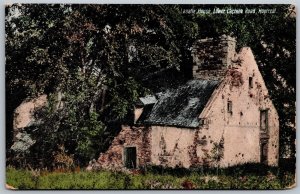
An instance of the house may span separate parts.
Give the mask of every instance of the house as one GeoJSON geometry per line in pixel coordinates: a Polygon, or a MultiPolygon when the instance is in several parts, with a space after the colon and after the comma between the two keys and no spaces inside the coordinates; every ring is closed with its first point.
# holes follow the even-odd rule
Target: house
{"type": "Polygon", "coordinates": [[[124,125],[119,133],[114,139],[109,149],[98,158],[97,162],[100,167],[109,169],[140,168],[149,165],[157,165],[165,167],[174,167],[195,168],[203,166],[216,167],[214,166],[225,167],[246,163],[262,163],[272,166],[278,166],[279,142],[279,120],[277,112],[271,100],[267,89],[252,52],[250,48],[244,47],[236,54],[236,39],[224,35],[215,40],[211,38],[198,40],[192,46],[193,66],[193,79],[175,89],[166,91],[153,96],[142,97],[135,107],[135,124],[131,126],[124,125]]]}

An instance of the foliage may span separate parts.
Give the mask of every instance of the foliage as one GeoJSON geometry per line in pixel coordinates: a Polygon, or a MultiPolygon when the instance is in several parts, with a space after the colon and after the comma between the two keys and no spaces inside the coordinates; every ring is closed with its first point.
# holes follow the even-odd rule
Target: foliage
{"type": "MultiPolygon", "coordinates": [[[[69,153],[73,153],[78,161],[83,165],[105,147],[106,137],[117,132],[115,128],[111,131],[105,130],[113,123],[120,123],[126,121],[136,99],[150,92],[148,88],[142,87],[159,70],[178,69],[180,61],[179,43],[178,33],[172,32],[178,28],[183,28],[185,24],[181,17],[177,17],[180,10],[175,6],[140,6],[137,10],[135,6],[95,5],[26,5],[15,4],[6,7],[6,31],[7,35],[6,44],[7,57],[6,62],[7,96],[9,100],[8,114],[12,115],[13,110],[21,103],[13,98],[21,91],[24,97],[33,97],[43,92],[49,95],[49,106],[37,116],[45,120],[44,124],[31,132],[37,141],[31,151],[36,159],[47,160],[50,155],[58,149],[56,145],[64,145],[69,153]],[[58,93],[63,93],[63,99],[55,99],[58,93]],[[57,103],[63,103],[63,108],[57,109],[57,103]],[[38,137],[47,137],[45,140],[38,137]],[[104,132],[110,134],[104,136],[104,132]]],[[[7,149],[12,144],[10,136],[8,140],[7,149]]],[[[9,135],[12,131],[12,126],[8,126],[9,135]]],[[[12,116],[7,123],[12,123],[12,116]]],[[[50,165],[44,161],[44,165],[50,165]]],[[[185,37],[189,38],[188,32],[185,37]]]]}
{"type": "MultiPolygon", "coordinates": [[[[74,155],[79,164],[85,164],[99,153],[107,143],[106,137],[116,133],[116,129],[108,131],[110,123],[128,122],[128,113],[132,111],[132,105],[137,98],[151,92],[143,86],[158,70],[178,69],[181,61],[177,42],[182,41],[173,30],[180,28],[185,24],[181,17],[177,17],[179,12],[178,8],[165,6],[140,6],[139,10],[132,6],[94,5],[25,5],[15,4],[6,8],[6,30],[7,34],[6,45],[7,54],[6,67],[6,75],[8,92],[9,106],[8,112],[11,116],[13,109],[19,105],[18,101],[10,97],[17,95],[19,86],[24,96],[33,97],[41,93],[47,93],[49,97],[49,105],[36,116],[45,120],[44,124],[31,131],[32,135],[37,141],[31,149],[31,154],[25,157],[42,160],[38,165],[48,166],[52,164],[50,159],[54,158],[53,153],[58,150],[58,145],[64,145],[67,152],[74,155]],[[121,15],[115,15],[117,10],[121,15]],[[104,132],[110,134],[105,136],[104,132]]],[[[8,125],[9,135],[13,128],[8,125]]],[[[11,145],[10,138],[7,145],[11,145]]],[[[189,38],[188,32],[184,35],[189,38]]]]}
{"type": "Polygon", "coordinates": [[[213,143],[213,147],[211,151],[211,159],[218,164],[224,156],[224,138],[223,135],[219,143],[215,142],[213,143]]]}
{"type": "Polygon", "coordinates": [[[217,177],[213,172],[205,172],[195,171],[180,175],[171,174],[167,173],[159,174],[148,171],[143,174],[128,174],[120,172],[110,172],[106,171],[92,172],[85,172],[87,171],[60,173],[56,172],[41,171],[39,175],[35,175],[33,171],[23,170],[19,170],[12,168],[7,168],[7,183],[19,189],[189,189],[193,188],[196,189],[283,189],[292,185],[295,180],[293,175],[288,173],[281,177],[276,175],[273,170],[269,170],[267,174],[263,175],[250,173],[246,173],[239,171],[229,174],[224,171],[217,177]]]}

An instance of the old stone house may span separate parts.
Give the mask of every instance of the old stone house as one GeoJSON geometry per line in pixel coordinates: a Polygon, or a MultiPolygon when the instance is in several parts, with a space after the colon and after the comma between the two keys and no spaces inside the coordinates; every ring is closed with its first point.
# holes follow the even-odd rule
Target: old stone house
{"type": "Polygon", "coordinates": [[[153,96],[147,96],[143,98],[135,105],[135,126],[122,126],[122,130],[114,139],[110,147],[105,153],[101,153],[97,161],[102,168],[138,168],[149,165],[160,165],[166,167],[182,167],[186,168],[206,166],[217,166],[224,167],[247,163],[264,163],[271,166],[278,166],[279,138],[279,121],[277,112],[271,100],[267,89],[252,52],[250,48],[244,47],[236,54],[236,40],[227,36],[222,36],[218,39],[202,39],[195,42],[192,48],[193,64],[193,79],[175,89],[166,91],[153,96]]]}

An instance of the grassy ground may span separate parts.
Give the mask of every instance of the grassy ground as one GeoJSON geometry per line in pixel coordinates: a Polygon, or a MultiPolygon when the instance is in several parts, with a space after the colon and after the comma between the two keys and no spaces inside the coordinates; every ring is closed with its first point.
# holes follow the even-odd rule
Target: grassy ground
{"type": "Polygon", "coordinates": [[[96,172],[88,172],[84,171],[72,172],[53,172],[41,171],[38,173],[27,170],[8,167],[6,171],[6,183],[18,189],[284,189],[290,187],[294,182],[294,176],[290,173],[279,173],[279,170],[272,171],[268,171],[263,175],[258,175],[254,173],[250,173],[240,169],[236,169],[228,174],[229,171],[218,171],[218,176],[216,176],[216,172],[208,172],[198,171],[188,172],[178,171],[175,173],[171,171],[160,172],[152,170],[142,174],[128,174],[117,172],[102,171],[96,172]]]}

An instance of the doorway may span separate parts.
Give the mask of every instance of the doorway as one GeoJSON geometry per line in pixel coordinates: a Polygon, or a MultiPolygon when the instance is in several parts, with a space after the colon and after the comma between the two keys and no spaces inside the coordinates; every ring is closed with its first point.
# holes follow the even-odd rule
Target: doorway
{"type": "Polygon", "coordinates": [[[268,163],[268,143],[266,142],[261,142],[260,155],[260,159],[261,163],[265,164],[266,166],[268,163]]]}
{"type": "Polygon", "coordinates": [[[137,156],[136,147],[126,147],[124,150],[124,159],[125,167],[130,169],[134,169],[136,168],[136,164],[137,156]]]}

